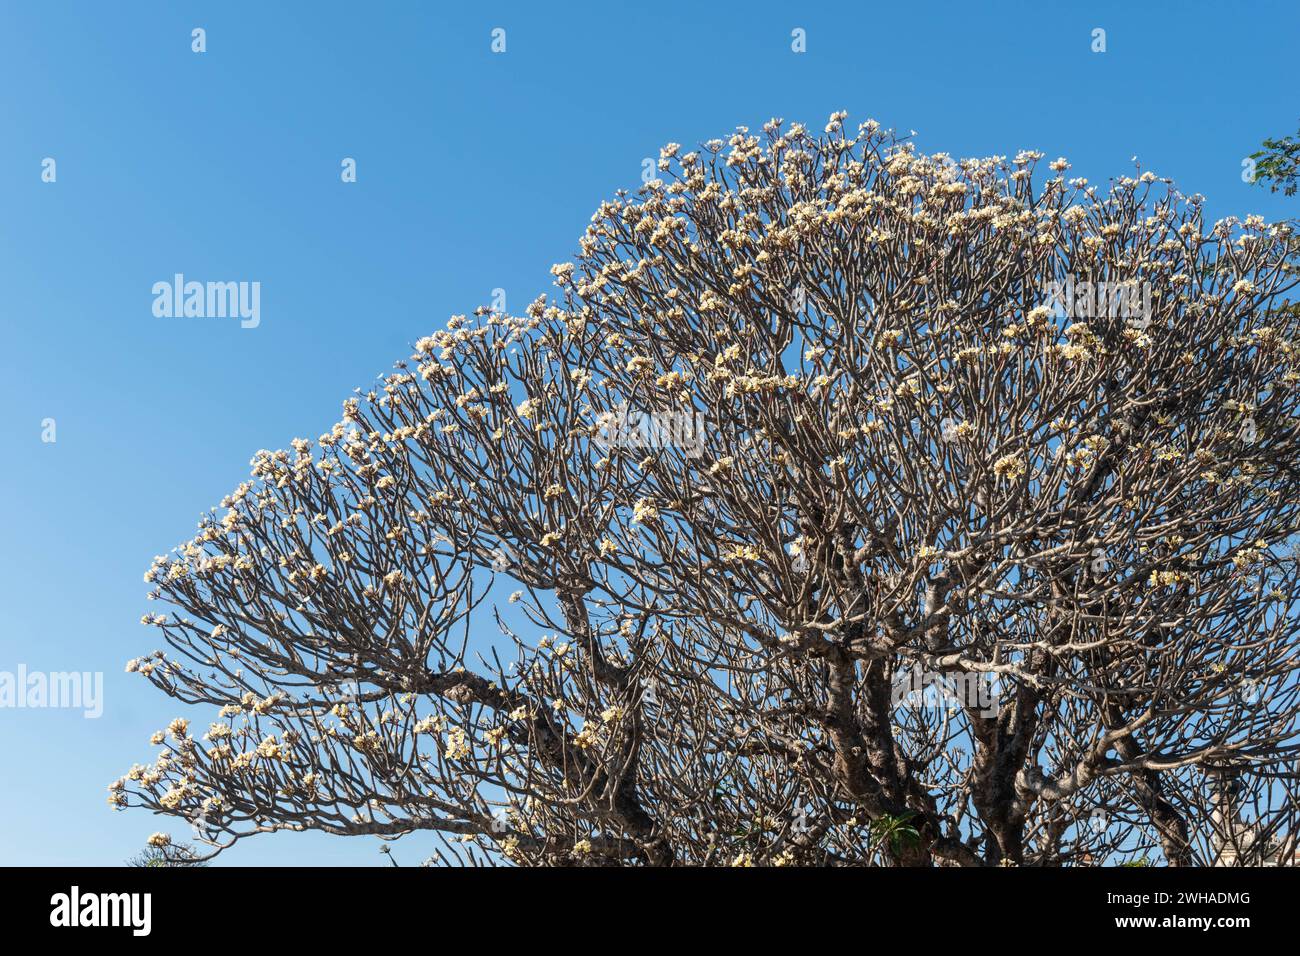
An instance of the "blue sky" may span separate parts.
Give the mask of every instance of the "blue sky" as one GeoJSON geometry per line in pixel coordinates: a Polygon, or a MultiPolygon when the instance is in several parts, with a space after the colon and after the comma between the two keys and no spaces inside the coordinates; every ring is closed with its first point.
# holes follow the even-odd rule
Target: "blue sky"
{"type": "MultiPolygon", "coordinates": [[[[1296,216],[1300,204],[1241,182],[1241,162],[1265,137],[1295,132],[1300,9],[1291,3],[870,3],[440,4],[417,2],[0,2],[0,357],[0,427],[7,452],[0,474],[0,669],[104,671],[104,716],[89,721],[73,710],[0,709],[0,863],[118,864],[164,823],[140,811],[109,812],[104,785],[151,754],[147,736],[181,710],[122,667],[156,640],[137,620],[150,606],[141,576],[151,557],[190,537],[197,518],[246,476],[250,454],[328,429],[344,397],[405,356],[414,340],[503,290],[515,310],[549,287],[549,265],[569,258],[593,209],[618,188],[638,186],[642,160],[670,140],[689,145],[779,116],[820,126],[834,109],[917,133],[921,149],[971,157],[1037,148],[1096,182],[1133,170],[1130,159],[1207,197],[1210,215],[1296,216]],[[236,319],[155,318],[151,286],[180,272],[193,279],[261,282],[261,325],[243,330],[236,319]],[[358,182],[340,182],[342,158],[356,159],[358,182]],[[191,52],[193,28],[207,30],[207,53],[191,52]],[[1092,29],[1106,29],[1107,52],[1091,53],[1092,29]],[[506,30],[506,53],[490,52],[492,29],[506,30]],[[41,182],[44,158],[57,160],[57,182],[41,182]],[[806,30],[807,53],[791,52],[793,29],[806,30]],[[45,418],[56,419],[57,442],[41,442],[45,418]]],[[[383,863],[376,841],[295,835],[245,841],[222,863],[383,863]]],[[[413,865],[432,844],[405,840],[397,855],[413,865]]]]}

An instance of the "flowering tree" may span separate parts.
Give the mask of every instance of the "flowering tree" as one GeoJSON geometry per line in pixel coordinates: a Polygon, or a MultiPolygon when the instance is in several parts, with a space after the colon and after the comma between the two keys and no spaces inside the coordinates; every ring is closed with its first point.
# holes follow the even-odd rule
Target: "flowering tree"
{"type": "Polygon", "coordinates": [[[186,544],[145,574],[170,612],[146,616],[170,647],[127,665],[178,701],[221,709],[203,735],[181,718],[154,738],[161,755],[110,786],[110,802],[189,818],[215,852],[252,833],[308,829],[343,835],[437,834],[453,859],[541,864],[719,864],[1051,865],[1148,861],[1180,865],[1291,859],[1296,807],[1296,599],[1298,342],[1292,229],[1253,218],[1205,224],[1200,203],[1147,172],[1098,190],[1037,155],[959,161],[923,154],[870,121],[850,133],[837,113],[820,136],[779,122],[692,150],[663,149],[659,179],[599,207],[574,262],[553,267],[559,293],[514,316],[481,309],[423,340],[378,390],[348,400],[330,433],[254,457],[252,474],[186,544]]]}

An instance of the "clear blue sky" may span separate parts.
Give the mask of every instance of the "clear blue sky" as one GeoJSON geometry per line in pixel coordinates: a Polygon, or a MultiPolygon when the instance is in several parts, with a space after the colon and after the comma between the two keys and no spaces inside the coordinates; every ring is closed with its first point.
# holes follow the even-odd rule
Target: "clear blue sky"
{"type": "MultiPolygon", "coordinates": [[[[1300,204],[1241,182],[1241,160],[1266,137],[1296,131],[1300,17],[1294,2],[707,3],[441,4],[418,2],[0,2],[0,421],[6,453],[0,472],[0,669],[104,671],[105,712],[97,721],[71,711],[0,709],[0,863],[118,864],[166,822],[139,811],[109,812],[104,785],[152,753],[146,738],[180,710],[122,665],[154,647],[155,633],[140,626],[149,558],[190,537],[197,517],[245,477],[250,454],[328,429],[349,391],[387,370],[419,337],[504,290],[515,310],[549,287],[549,265],[570,258],[593,209],[617,188],[638,186],[642,160],[670,140],[689,145],[779,116],[820,126],[834,109],[918,133],[921,149],[971,156],[1039,149],[1097,183],[1141,165],[1209,198],[1210,215],[1297,216],[1300,204]],[[180,271],[195,279],[260,281],[261,326],[242,330],[236,320],[155,318],[151,286],[180,271]],[[342,158],[357,159],[358,183],[340,182],[342,158]],[[191,53],[192,28],[207,29],[207,53],[191,53]],[[807,53],[790,51],[792,29],[807,30],[807,53]],[[1093,28],[1107,30],[1107,53],[1091,53],[1093,28]],[[57,183],[41,182],[43,158],[57,160],[57,183]],[[57,443],[40,441],[44,418],[57,420],[57,443]],[[490,32],[506,29],[506,53],[492,54],[490,32]]],[[[376,841],[292,835],[248,840],[222,859],[229,863],[381,863],[376,841]]],[[[397,845],[402,862],[413,865],[430,845],[409,840],[397,845]]]]}

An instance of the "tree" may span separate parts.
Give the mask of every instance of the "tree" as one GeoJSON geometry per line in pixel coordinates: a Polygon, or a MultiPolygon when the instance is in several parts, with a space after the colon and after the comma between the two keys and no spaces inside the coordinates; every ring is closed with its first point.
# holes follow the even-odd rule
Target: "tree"
{"type": "Polygon", "coordinates": [[[133,868],[191,868],[208,866],[208,861],[204,858],[204,854],[188,844],[168,844],[162,845],[150,844],[143,850],[127,860],[126,865],[133,868]]]}
{"type": "Polygon", "coordinates": [[[1300,140],[1290,136],[1282,138],[1267,139],[1262,143],[1263,149],[1252,154],[1250,158],[1256,161],[1256,181],[1267,183],[1271,192],[1277,192],[1280,188],[1286,196],[1294,196],[1297,190],[1297,178],[1300,174],[1300,140]]]}
{"type": "Polygon", "coordinates": [[[252,476],[202,522],[197,537],[145,573],[170,612],[145,616],[170,647],[127,665],[180,702],[221,708],[201,739],[178,719],[158,759],[110,786],[110,803],[205,820],[216,851],[256,832],[309,829],[344,835],[435,834],[457,860],[526,864],[740,864],[1029,865],[1211,862],[1223,858],[1224,821],[1251,813],[1252,846],[1282,846],[1296,831],[1296,677],[1297,385],[1300,369],[1295,312],[1269,313],[1295,285],[1293,229],[1252,218],[1205,224],[1201,202],[1146,171],[1100,193],[1057,161],[1036,178],[1041,153],[954,162],[866,122],[851,134],[836,113],[822,136],[777,121],[685,153],[670,143],[657,165],[664,177],[599,206],[574,262],[552,267],[559,294],[537,298],[520,317],[481,308],[422,340],[377,390],[349,399],[330,433],[252,458],[252,476]]]}

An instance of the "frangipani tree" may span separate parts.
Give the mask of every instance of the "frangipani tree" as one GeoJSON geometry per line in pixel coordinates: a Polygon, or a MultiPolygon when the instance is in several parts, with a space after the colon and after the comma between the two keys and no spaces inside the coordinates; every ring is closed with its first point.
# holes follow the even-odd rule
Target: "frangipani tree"
{"type": "Polygon", "coordinates": [[[869,121],[850,133],[837,113],[820,135],[776,121],[686,153],[671,143],[658,162],[664,178],[600,205],[573,261],[552,268],[559,291],[516,316],[481,309],[421,341],[377,390],[347,401],[332,432],[254,457],[252,473],[190,542],[145,574],[169,611],[147,616],[168,646],[128,665],[179,702],[221,709],[206,733],[180,718],[153,739],[161,754],[110,786],[110,802],[190,818],[215,851],[251,834],[284,829],[392,837],[429,830],[460,859],[538,864],[731,864],[1054,865],[1142,860],[1184,864],[1289,859],[1296,806],[1296,602],[1298,317],[1284,297],[1295,286],[1293,230],[1255,218],[1204,223],[1201,203],[1147,172],[1100,191],[1038,155],[958,161],[924,154],[869,121]]]}

